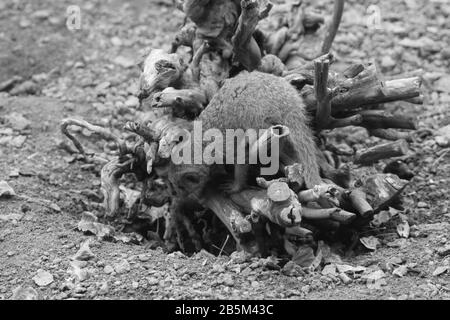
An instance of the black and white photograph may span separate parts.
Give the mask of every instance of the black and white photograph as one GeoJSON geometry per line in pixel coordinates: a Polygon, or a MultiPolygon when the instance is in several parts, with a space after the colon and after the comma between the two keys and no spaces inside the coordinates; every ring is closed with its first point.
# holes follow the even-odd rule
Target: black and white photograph
{"type": "Polygon", "coordinates": [[[146,300],[150,314],[152,301],[172,301],[164,312],[173,319],[210,318],[217,316],[281,319],[282,306],[276,304],[289,302],[300,318],[304,300],[450,300],[450,0],[0,0],[0,300],[146,300]]]}

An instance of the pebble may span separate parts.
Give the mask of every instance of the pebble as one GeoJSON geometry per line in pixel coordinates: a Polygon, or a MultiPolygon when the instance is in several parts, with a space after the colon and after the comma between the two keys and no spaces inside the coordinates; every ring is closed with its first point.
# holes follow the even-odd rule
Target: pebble
{"type": "Polygon", "coordinates": [[[109,291],[109,286],[107,281],[105,281],[101,283],[98,293],[101,295],[106,295],[109,291]]]}
{"type": "Polygon", "coordinates": [[[443,274],[448,271],[449,267],[447,266],[440,266],[438,267],[437,267],[433,273],[433,276],[439,276],[443,274]]]}
{"type": "Polygon", "coordinates": [[[384,69],[388,71],[393,69],[397,64],[397,62],[390,56],[384,56],[381,61],[381,67],[384,69]]]}
{"type": "Polygon", "coordinates": [[[386,276],[384,272],[381,270],[377,270],[375,271],[365,275],[362,275],[361,278],[362,280],[366,280],[367,283],[374,282],[375,282],[385,277],[386,276]]]}
{"type": "Polygon", "coordinates": [[[446,246],[438,248],[436,251],[439,256],[444,257],[448,255],[450,255],[450,245],[446,245],[446,246]]]}
{"type": "Polygon", "coordinates": [[[352,280],[349,276],[344,273],[339,273],[338,276],[341,281],[345,284],[349,284],[352,280]]]}
{"type": "Polygon", "coordinates": [[[150,260],[151,258],[151,256],[146,254],[140,254],[142,255],[138,255],[138,260],[142,262],[146,262],[150,260]]]}
{"type": "Polygon", "coordinates": [[[434,90],[442,92],[450,93],[450,75],[444,75],[438,80],[434,83],[434,90]]]}
{"type": "Polygon", "coordinates": [[[35,82],[28,80],[14,87],[10,92],[11,95],[32,95],[36,94],[39,90],[39,87],[35,82]]]}
{"type": "Polygon", "coordinates": [[[428,208],[428,204],[424,202],[421,201],[417,203],[417,207],[420,208],[428,208]]]}
{"type": "Polygon", "coordinates": [[[31,25],[31,21],[25,18],[24,18],[20,20],[19,25],[20,27],[25,29],[26,28],[30,27],[31,25]]]}
{"type": "Polygon", "coordinates": [[[118,56],[112,61],[116,64],[124,68],[130,68],[136,65],[135,61],[129,58],[122,56],[118,56]]]}
{"type": "Polygon", "coordinates": [[[13,112],[5,116],[5,118],[12,129],[19,131],[21,131],[30,127],[31,123],[31,121],[26,118],[21,114],[16,112],[13,112]]]}
{"type": "Polygon", "coordinates": [[[21,136],[23,135],[14,137],[10,140],[9,145],[16,148],[21,148],[25,142],[27,138],[26,136],[21,136]]]}
{"type": "Polygon", "coordinates": [[[115,46],[122,46],[122,40],[118,37],[112,37],[111,39],[111,43],[115,46]]]}
{"type": "Polygon", "coordinates": [[[448,125],[441,128],[437,131],[437,135],[435,138],[436,143],[441,147],[445,148],[446,147],[450,146],[450,125],[448,125]]]}
{"type": "Polygon", "coordinates": [[[121,261],[115,264],[114,265],[114,269],[118,274],[129,272],[131,269],[130,265],[127,260],[123,259],[121,261]]]}
{"type": "Polygon", "coordinates": [[[53,275],[50,273],[41,269],[40,268],[37,272],[37,274],[32,278],[33,280],[38,286],[43,287],[44,287],[50,284],[54,281],[53,275]]]}
{"type": "Polygon", "coordinates": [[[329,264],[325,266],[322,271],[322,275],[331,275],[335,276],[337,275],[336,270],[336,265],[334,264],[329,264]]]}
{"type": "Polygon", "coordinates": [[[7,182],[2,180],[1,182],[0,180],[0,198],[4,197],[8,197],[15,196],[16,194],[12,187],[11,188],[7,182]]]}
{"type": "Polygon", "coordinates": [[[401,277],[405,276],[407,274],[408,270],[407,266],[403,265],[393,270],[395,271],[392,272],[394,276],[395,274],[396,276],[401,277]]]}
{"type": "Polygon", "coordinates": [[[80,247],[80,248],[73,258],[75,260],[83,261],[87,261],[93,259],[95,256],[92,252],[89,247],[90,240],[86,240],[80,247]]]}
{"type": "Polygon", "coordinates": [[[84,269],[83,268],[81,263],[81,267],[79,263],[76,263],[79,261],[71,261],[70,264],[69,273],[71,273],[75,278],[77,280],[81,282],[87,280],[88,276],[89,278],[89,273],[84,269]]]}
{"type": "Polygon", "coordinates": [[[32,287],[23,285],[16,288],[12,291],[12,295],[11,300],[38,300],[39,298],[39,293],[32,287]]]}
{"type": "Polygon", "coordinates": [[[9,177],[11,178],[15,178],[19,177],[19,170],[15,168],[13,168],[9,173],[9,177]]]}
{"type": "Polygon", "coordinates": [[[34,18],[41,20],[45,20],[49,18],[51,14],[52,13],[48,10],[38,10],[31,14],[31,17],[34,18]]]}
{"type": "Polygon", "coordinates": [[[223,278],[223,284],[226,286],[230,286],[228,287],[234,286],[235,283],[231,275],[225,275],[223,278]]]}
{"type": "Polygon", "coordinates": [[[138,98],[134,96],[130,96],[125,102],[125,106],[129,108],[136,108],[138,107],[140,103],[138,98]]]}
{"type": "Polygon", "coordinates": [[[153,277],[148,277],[150,278],[147,278],[148,285],[151,286],[155,286],[159,284],[159,280],[157,278],[153,277]]]}
{"type": "Polygon", "coordinates": [[[114,272],[114,268],[112,266],[108,265],[106,265],[103,270],[106,274],[110,274],[114,272]]]}

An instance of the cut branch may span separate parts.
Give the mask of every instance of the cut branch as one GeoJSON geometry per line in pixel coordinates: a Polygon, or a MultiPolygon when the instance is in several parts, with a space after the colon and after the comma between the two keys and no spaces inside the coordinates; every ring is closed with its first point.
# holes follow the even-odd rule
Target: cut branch
{"type": "Polygon", "coordinates": [[[256,69],[260,65],[262,56],[261,50],[253,36],[260,18],[259,15],[259,5],[258,1],[244,0],[240,2],[242,10],[238,22],[238,26],[232,40],[234,56],[234,60],[240,62],[247,70],[252,71],[256,69]]]}
{"type": "Polygon", "coordinates": [[[421,82],[419,77],[409,78],[386,81],[383,87],[380,82],[375,84],[370,81],[368,86],[355,85],[353,88],[349,88],[347,92],[342,93],[333,98],[331,103],[332,105],[333,111],[342,111],[366,105],[377,104],[400,100],[403,100],[416,97],[420,95],[420,90],[421,82]]]}
{"type": "Polygon", "coordinates": [[[363,150],[361,150],[356,153],[354,162],[355,164],[370,165],[380,160],[389,158],[402,156],[406,154],[408,150],[408,143],[404,140],[400,140],[380,145],[379,145],[363,150]]]}
{"type": "Polygon", "coordinates": [[[323,61],[318,59],[314,62],[315,70],[315,74],[314,87],[317,104],[316,117],[316,125],[319,130],[327,127],[331,121],[331,96],[327,87],[328,81],[329,61],[327,60],[323,61]]]}
{"type": "Polygon", "coordinates": [[[348,212],[339,208],[314,209],[308,207],[304,207],[302,212],[302,216],[306,219],[315,220],[320,220],[331,219],[339,222],[343,224],[348,224],[356,218],[356,216],[354,213],[348,212]]]}
{"type": "Polygon", "coordinates": [[[362,121],[361,126],[370,129],[385,129],[392,128],[413,130],[417,129],[414,121],[406,117],[397,115],[395,116],[383,110],[366,110],[358,113],[362,116],[362,121]]]}
{"type": "Polygon", "coordinates": [[[366,197],[367,197],[365,193],[360,189],[355,189],[350,192],[349,197],[350,200],[352,205],[363,218],[369,217],[373,213],[373,209],[371,205],[367,202],[366,197]]]}

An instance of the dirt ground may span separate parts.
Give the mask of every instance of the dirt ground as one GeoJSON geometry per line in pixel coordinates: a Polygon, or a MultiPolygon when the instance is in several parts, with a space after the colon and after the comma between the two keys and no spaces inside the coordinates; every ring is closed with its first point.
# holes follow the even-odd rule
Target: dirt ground
{"type": "MultiPolygon", "coordinates": [[[[380,10],[382,24],[376,28],[367,26],[368,6],[360,1],[347,1],[342,24],[334,45],[338,62],[335,67],[340,69],[352,62],[374,59],[387,77],[423,68],[425,105],[415,105],[404,102],[392,104],[386,107],[396,114],[405,113],[417,119],[419,131],[411,145],[409,164],[416,175],[402,195],[412,233],[408,239],[400,239],[385,230],[376,234],[382,245],[374,252],[365,251],[342,257],[343,265],[362,267],[363,273],[353,270],[347,281],[321,271],[306,273],[293,270],[269,268],[262,261],[237,255],[216,257],[204,251],[189,257],[177,252],[169,254],[140,245],[103,241],[75,230],[80,217],[100,196],[99,167],[77,161],[59,146],[62,138],[59,128],[60,119],[72,116],[115,128],[140,115],[132,98],[136,90],[139,71],[133,64],[148,47],[167,48],[183,20],[182,13],[174,13],[169,1],[147,0],[132,1],[2,0],[0,4],[0,83],[19,76],[24,87],[16,86],[11,92],[0,92],[0,180],[6,180],[18,196],[0,199],[0,299],[10,299],[17,288],[34,288],[27,291],[27,296],[48,299],[444,299],[450,298],[450,187],[450,151],[436,140],[437,130],[450,124],[450,3],[445,1],[372,1],[380,10]],[[69,5],[79,5],[81,9],[81,30],[69,31],[66,26],[66,10],[69,5]],[[75,266],[72,258],[88,238],[94,257],[75,266]],[[382,278],[373,282],[366,276],[382,272],[382,278]],[[392,272],[402,266],[406,273],[392,272]]],[[[317,1],[314,6],[328,12],[332,11],[332,1],[317,1]]],[[[94,149],[103,145],[86,133],[84,140],[94,149]]],[[[371,138],[364,143],[373,144],[379,140],[371,138]]]]}

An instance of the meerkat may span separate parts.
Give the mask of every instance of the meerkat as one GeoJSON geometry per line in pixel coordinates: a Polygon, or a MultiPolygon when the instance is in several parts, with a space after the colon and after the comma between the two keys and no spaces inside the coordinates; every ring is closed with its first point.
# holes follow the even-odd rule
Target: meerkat
{"type": "MultiPolygon", "coordinates": [[[[297,92],[284,78],[255,71],[250,73],[245,71],[235,77],[227,80],[197,119],[202,122],[203,131],[210,129],[218,129],[225,135],[225,129],[266,129],[275,125],[283,125],[289,127],[291,144],[287,150],[291,163],[282,163],[286,165],[300,163],[304,169],[304,181],[307,188],[311,188],[322,182],[317,159],[317,150],[313,133],[309,125],[309,119],[307,115],[304,102],[297,92]]],[[[209,172],[206,165],[182,165],[177,168],[173,168],[171,184],[177,187],[184,184],[184,192],[195,193],[200,191],[206,183],[209,172]],[[179,181],[181,171],[191,173],[186,181],[179,181]],[[194,177],[199,171],[202,177],[194,177]]],[[[226,188],[227,193],[239,192],[246,185],[248,166],[235,164],[234,177],[233,183],[226,188]]]]}

